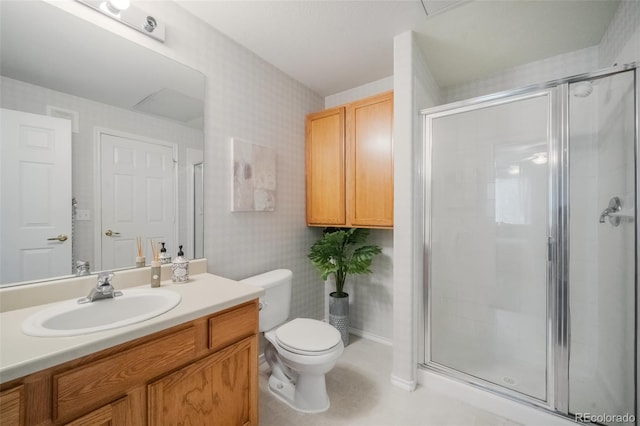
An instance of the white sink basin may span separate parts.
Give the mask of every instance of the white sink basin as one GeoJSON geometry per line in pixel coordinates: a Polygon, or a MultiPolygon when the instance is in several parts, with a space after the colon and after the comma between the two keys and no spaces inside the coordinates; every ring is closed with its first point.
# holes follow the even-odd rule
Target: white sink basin
{"type": "Polygon", "coordinates": [[[24,334],[42,337],[74,336],[112,329],[144,321],[162,314],[172,309],[180,303],[181,297],[177,292],[161,289],[125,289],[121,290],[124,295],[113,298],[98,300],[88,303],[78,304],[77,299],[69,300],[57,303],[33,314],[22,322],[22,330],[24,334]]]}

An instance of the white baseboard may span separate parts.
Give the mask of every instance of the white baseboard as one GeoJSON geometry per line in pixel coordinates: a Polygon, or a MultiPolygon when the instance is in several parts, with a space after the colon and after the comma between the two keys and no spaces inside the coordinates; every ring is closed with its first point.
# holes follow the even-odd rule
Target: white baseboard
{"type": "Polygon", "coordinates": [[[416,389],[417,381],[415,380],[406,380],[398,377],[392,374],[391,377],[391,383],[395,386],[407,391],[411,392],[415,390],[416,389]]]}
{"type": "Polygon", "coordinates": [[[369,340],[371,340],[388,346],[392,346],[393,344],[392,340],[378,335],[361,330],[349,327],[349,333],[369,340]]]}

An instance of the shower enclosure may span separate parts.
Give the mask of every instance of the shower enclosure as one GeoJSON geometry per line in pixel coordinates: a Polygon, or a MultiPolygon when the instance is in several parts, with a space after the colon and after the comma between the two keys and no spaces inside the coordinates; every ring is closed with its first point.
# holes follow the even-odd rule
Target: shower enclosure
{"type": "Polygon", "coordinates": [[[638,257],[637,206],[638,73],[633,65],[425,110],[425,219],[426,275],[424,367],[576,419],[604,424],[635,423],[637,376],[637,261],[638,257]]]}

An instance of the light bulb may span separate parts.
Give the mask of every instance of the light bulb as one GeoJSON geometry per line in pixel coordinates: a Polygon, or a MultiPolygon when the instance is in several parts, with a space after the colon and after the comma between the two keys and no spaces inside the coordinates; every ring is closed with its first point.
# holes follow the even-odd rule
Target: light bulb
{"type": "Polygon", "coordinates": [[[130,6],[130,0],[108,0],[100,4],[100,8],[110,13],[115,15],[119,15],[121,11],[128,9],[130,6]]]}
{"type": "Polygon", "coordinates": [[[108,0],[107,2],[110,6],[119,11],[127,10],[130,6],[130,0],[108,0]]]}

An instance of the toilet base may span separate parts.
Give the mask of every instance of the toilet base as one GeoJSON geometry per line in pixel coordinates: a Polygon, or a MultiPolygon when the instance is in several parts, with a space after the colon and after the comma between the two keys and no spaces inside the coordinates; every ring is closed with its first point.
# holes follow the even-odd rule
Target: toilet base
{"type": "Polygon", "coordinates": [[[280,380],[272,374],[269,378],[269,390],[273,395],[293,409],[300,412],[307,413],[320,413],[328,410],[330,406],[330,402],[326,392],[325,379],[324,375],[318,376],[306,376],[302,377],[298,376],[298,383],[294,385],[293,383],[280,380]],[[298,388],[296,393],[296,386],[298,388]]]}

